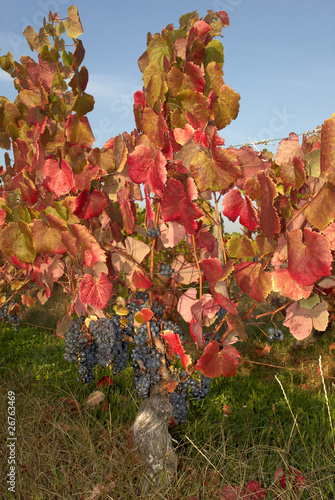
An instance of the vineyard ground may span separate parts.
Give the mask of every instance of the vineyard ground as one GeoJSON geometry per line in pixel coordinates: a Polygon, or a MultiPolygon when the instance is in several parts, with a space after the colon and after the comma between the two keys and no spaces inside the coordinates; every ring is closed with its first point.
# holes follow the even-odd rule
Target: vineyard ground
{"type": "MultiPolygon", "coordinates": [[[[335,376],[334,359],[335,335],[332,331],[301,353],[293,355],[288,350],[293,338],[287,333],[285,342],[274,343],[268,356],[259,357],[254,347],[262,348],[269,344],[259,329],[247,324],[249,341],[239,347],[242,359],[236,377],[213,379],[208,398],[200,402],[191,402],[188,423],[182,426],[171,425],[171,431],[179,456],[179,476],[167,493],[154,492],[152,499],[186,500],[193,495],[203,500],[220,499],[219,490],[226,485],[243,485],[255,479],[270,489],[267,498],[306,499],[335,499],[335,452],[324,391],[318,367],[321,352],[323,373],[331,378],[325,380],[333,423],[335,419],[335,376]],[[288,486],[286,493],[273,483],[273,475],[278,468],[297,467],[307,479],[307,488],[302,492],[297,492],[288,486]],[[291,370],[258,365],[252,362],[285,367],[291,370]],[[292,415],[286,399],[275,375],[281,382],[292,411],[292,415]]],[[[16,393],[17,479],[17,498],[24,500],[64,499],[91,500],[95,498],[121,500],[140,498],[138,488],[143,471],[141,460],[134,449],[130,428],[140,403],[132,383],[130,368],[115,378],[108,369],[99,369],[96,380],[106,375],[111,376],[114,384],[97,388],[105,393],[108,408],[87,409],[85,403],[88,396],[97,389],[96,384],[84,385],[76,381],[76,367],[63,360],[64,342],[45,327],[52,326],[57,313],[49,308],[43,312],[43,325],[36,328],[22,324],[18,333],[2,325],[0,334],[1,386],[1,415],[6,413],[7,392],[11,390],[16,393]]],[[[1,470],[7,471],[7,457],[1,454],[1,470]]],[[[1,498],[6,498],[6,485],[2,481],[1,498]]],[[[269,323],[266,316],[260,327],[265,331],[269,323]]],[[[2,443],[6,438],[6,427],[1,430],[2,443]]],[[[54,309],[61,307],[56,299],[54,309]]]]}

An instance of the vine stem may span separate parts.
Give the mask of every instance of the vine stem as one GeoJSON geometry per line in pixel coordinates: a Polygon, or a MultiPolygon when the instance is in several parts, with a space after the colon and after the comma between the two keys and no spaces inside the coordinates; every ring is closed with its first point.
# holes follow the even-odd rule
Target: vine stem
{"type": "Polygon", "coordinates": [[[199,287],[200,301],[202,298],[202,273],[197,255],[196,249],[195,238],[194,234],[191,235],[192,241],[193,249],[196,265],[197,268],[199,273],[199,287]]]}
{"type": "Polygon", "coordinates": [[[114,251],[124,256],[136,264],[143,274],[146,274],[146,271],[135,258],[128,254],[124,251],[108,243],[105,245],[112,249],[112,251],[114,251]]]}
{"type": "MultiPolygon", "coordinates": [[[[220,241],[223,253],[224,261],[226,267],[227,261],[227,257],[224,244],[223,238],[221,225],[220,223],[221,217],[218,210],[218,203],[214,192],[215,207],[216,215],[216,217],[218,226],[220,241]]],[[[227,287],[229,283],[228,282],[228,277],[227,280],[227,287]]]]}
{"type": "Polygon", "coordinates": [[[256,316],[249,316],[253,319],[258,319],[265,316],[271,315],[273,316],[280,311],[286,308],[294,302],[292,299],[291,301],[289,301],[285,304],[279,308],[274,311],[272,311],[260,314],[256,316]]]}
{"type": "MultiPolygon", "coordinates": [[[[219,237],[219,243],[221,246],[224,262],[225,267],[227,264],[227,256],[224,243],[222,231],[221,221],[221,217],[218,208],[218,202],[215,194],[214,192],[215,209],[216,217],[216,221],[219,237]]],[[[229,279],[227,275],[226,281],[227,289],[227,294],[229,298],[229,279]]]]}

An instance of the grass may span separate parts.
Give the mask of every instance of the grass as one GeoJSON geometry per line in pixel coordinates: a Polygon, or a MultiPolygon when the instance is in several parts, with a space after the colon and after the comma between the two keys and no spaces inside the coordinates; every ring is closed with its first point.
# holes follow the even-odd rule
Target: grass
{"type": "MultiPolygon", "coordinates": [[[[249,341],[239,346],[241,361],[236,377],[213,379],[208,397],[200,403],[191,400],[188,422],[181,426],[171,425],[171,432],[179,457],[178,477],[167,492],[154,492],[149,499],[186,500],[193,495],[203,500],[218,500],[220,489],[227,484],[244,486],[248,481],[257,480],[268,488],[267,499],[335,499],[335,451],[329,413],[335,422],[335,393],[334,389],[335,375],[333,352],[330,347],[335,338],[332,332],[298,355],[291,355],[289,349],[292,337],[286,332],[287,341],[274,343],[268,356],[259,359],[254,348],[268,345],[259,329],[248,325],[249,341]],[[285,491],[272,481],[275,471],[282,467],[287,470],[291,466],[299,469],[306,478],[307,486],[302,492],[295,491],[289,484],[285,491]],[[329,411],[318,366],[320,352],[329,404],[329,411]],[[275,368],[263,364],[284,366],[292,370],[275,368]]],[[[23,325],[18,332],[3,326],[0,332],[0,375],[1,415],[7,415],[7,391],[14,391],[16,396],[16,497],[8,493],[5,478],[1,484],[0,497],[24,500],[91,500],[98,499],[129,500],[141,498],[139,487],[144,471],[142,462],[134,447],[130,429],[140,402],[135,391],[130,367],[118,377],[113,377],[108,369],[98,368],[97,379],[105,375],[112,376],[114,384],[103,389],[108,408],[86,409],[86,399],[96,388],[96,384],[84,385],[77,381],[76,366],[63,360],[64,342],[43,326],[36,328],[23,325]]],[[[7,456],[5,452],[0,456],[1,470],[8,471],[7,456]]],[[[1,429],[2,443],[7,439],[7,426],[1,429]]]]}

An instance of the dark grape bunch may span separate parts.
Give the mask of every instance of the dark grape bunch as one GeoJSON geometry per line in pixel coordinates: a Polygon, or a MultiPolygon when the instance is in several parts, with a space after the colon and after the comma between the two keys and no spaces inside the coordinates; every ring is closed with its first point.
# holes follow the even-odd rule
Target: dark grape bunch
{"type": "MultiPolygon", "coordinates": [[[[5,322],[9,322],[16,332],[17,331],[18,331],[20,323],[20,318],[18,314],[17,313],[13,314],[9,314],[9,311],[10,307],[14,305],[14,301],[10,299],[10,301],[0,306],[0,321],[5,322]]],[[[7,293],[6,297],[6,301],[9,297],[7,293]]]]}
{"type": "Polygon", "coordinates": [[[192,397],[199,401],[203,399],[208,394],[210,387],[210,383],[211,379],[206,377],[202,373],[200,382],[199,380],[188,378],[183,381],[179,383],[175,390],[172,394],[170,398],[170,402],[173,408],[173,421],[178,424],[182,424],[186,422],[188,411],[188,404],[187,399],[188,393],[192,397]]]}
{"type": "Polygon", "coordinates": [[[120,325],[120,316],[114,315],[111,319],[99,318],[97,321],[91,320],[88,330],[84,325],[85,321],[83,317],[76,319],[72,322],[68,331],[65,337],[66,344],[64,357],[68,362],[75,361],[78,366],[78,372],[83,383],[91,383],[95,377],[93,372],[95,365],[100,365],[104,367],[110,364],[113,366],[113,373],[117,374],[126,369],[128,360],[128,350],[129,342],[123,341],[123,331],[120,325]]]}
{"type": "Polygon", "coordinates": [[[158,383],[162,379],[159,373],[159,369],[161,365],[160,359],[162,355],[156,350],[154,346],[143,345],[141,346],[137,346],[131,351],[131,356],[133,363],[135,385],[136,391],[139,397],[148,397],[150,392],[150,388],[158,383]]]}
{"type": "Polygon", "coordinates": [[[170,402],[173,408],[173,419],[174,423],[179,424],[183,424],[186,422],[188,411],[187,393],[188,381],[186,380],[179,383],[175,390],[171,395],[170,402]]]}
{"type": "Polygon", "coordinates": [[[161,264],[161,268],[160,273],[163,277],[164,276],[170,277],[173,273],[174,272],[170,265],[171,264],[161,264]]]}
{"type": "Polygon", "coordinates": [[[147,234],[146,232],[147,237],[152,238],[157,237],[155,236],[160,236],[161,233],[159,228],[158,227],[154,229],[148,228],[147,230],[147,234]]]}
{"type": "Polygon", "coordinates": [[[269,327],[267,331],[268,331],[268,340],[272,342],[272,341],[277,340],[283,341],[284,339],[284,335],[281,329],[276,329],[273,327],[269,327]]]}

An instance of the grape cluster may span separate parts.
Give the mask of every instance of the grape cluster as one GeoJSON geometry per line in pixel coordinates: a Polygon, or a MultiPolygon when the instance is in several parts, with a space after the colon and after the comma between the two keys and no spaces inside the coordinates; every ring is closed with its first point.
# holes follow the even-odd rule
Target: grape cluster
{"type": "Polygon", "coordinates": [[[269,327],[267,331],[268,331],[268,340],[272,342],[272,341],[277,340],[283,341],[284,339],[284,335],[281,329],[276,329],[273,327],[269,327]]]}
{"type": "Polygon", "coordinates": [[[76,319],[72,322],[68,331],[65,337],[65,348],[64,359],[70,362],[75,361],[78,366],[78,371],[81,380],[85,383],[91,383],[95,377],[93,372],[95,365],[105,366],[112,364],[114,374],[118,374],[127,367],[129,342],[123,341],[123,331],[120,325],[120,316],[114,315],[111,319],[103,318],[96,320],[91,320],[88,328],[85,327],[85,322],[83,317],[76,319]]]}
{"type": "Polygon", "coordinates": [[[173,273],[174,272],[170,265],[171,264],[162,264],[161,267],[160,273],[163,277],[164,276],[170,277],[173,273]]]}
{"type": "Polygon", "coordinates": [[[186,380],[179,383],[175,390],[171,395],[170,402],[173,408],[173,421],[177,424],[183,424],[186,422],[188,411],[187,393],[188,381],[186,380]]]}
{"type": "Polygon", "coordinates": [[[211,379],[207,377],[205,377],[202,373],[200,382],[194,379],[190,379],[188,383],[188,384],[190,388],[190,395],[199,401],[206,397],[207,393],[209,392],[211,379]]]}
{"type": "Polygon", "coordinates": [[[147,237],[149,237],[153,238],[157,236],[160,236],[161,233],[159,228],[158,227],[154,229],[148,228],[147,230],[147,234],[146,232],[147,237]]]}
{"type": "Polygon", "coordinates": [[[170,402],[173,408],[173,421],[178,424],[183,424],[186,420],[188,412],[188,405],[187,400],[188,390],[189,388],[189,395],[194,398],[198,401],[202,400],[208,393],[210,388],[210,383],[211,379],[206,377],[202,373],[200,381],[193,379],[188,378],[183,381],[179,383],[175,390],[172,394],[170,398],[170,402]]]}
{"type": "Polygon", "coordinates": [[[144,345],[140,346],[136,346],[131,352],[131,356],[133,363],[135,386],[137,393],[139,397],[148,397],[150,392],[150,388],[158,383],[161,379],[159,372],[161,364],[160,358],[162,356],[153,346],[144,345]]]}
{"type": "MultiPolygon", "coordinates": [[[[5,322],[9,322],[16,332],[17,331],[18,331],[20,323],[20,318],[18,314],[17,313],[13,314],[9,314],[9,309],[14,305],[14,301],[10,301],[0,306],[0,321],[5,322]]],[[[6,299],[8,299],[10,295],[6,294],[6,299]]]]}

